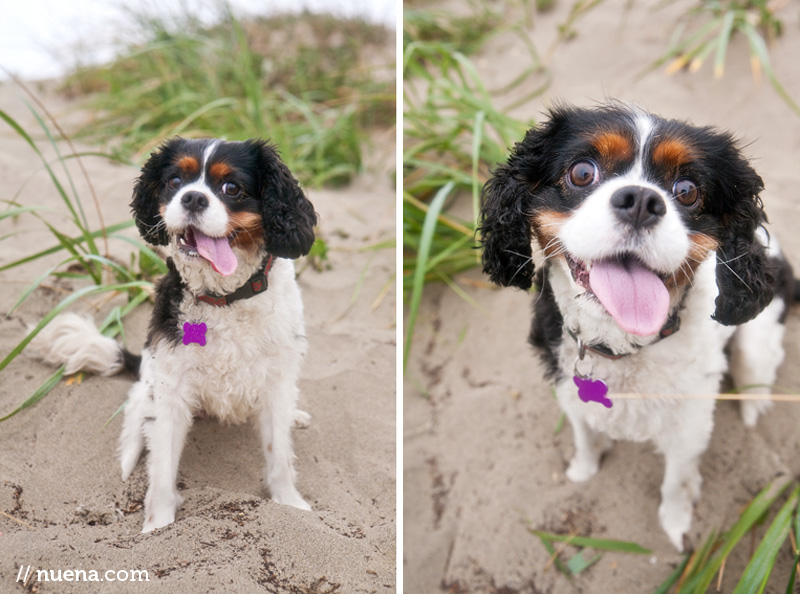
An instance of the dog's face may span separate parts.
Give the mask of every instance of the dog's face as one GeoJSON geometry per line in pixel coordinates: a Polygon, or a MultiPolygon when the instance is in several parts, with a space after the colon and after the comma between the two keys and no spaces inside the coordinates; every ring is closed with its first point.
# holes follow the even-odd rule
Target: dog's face
{"type": "Polygon", "coordinates": [[[764,220],[759,197],[763,182],[744,159],[731,136],[708,128],[697,128],[682,122],[662,119],[634,108],[615,104],[595,109],[554,109],[548,122],[528,132],[524,140],[516,145],[507,163],[497,169],[484,189],[481,230],[484,247],[484,269],[498,284],[531,287],[535,264],[547,261],[569,278],[574,296],[598,300],[621,328],[634,335],[647,336],[657,333],[667,319],[670,305],[690,285],[697,266],[716,253],[718,295],[714,317],[722,324],[740,324],[756,316],[771,298],[763,246],[755,239],[755,230],[764,220]]]}
{"type": "Polygon", "coordinates": [[[169,245],[177,265],[194,269],[208,267],[221,276],[232,276],[242,262],[260,262],[266,253],[285,258],[296,258],[308,252],[314,240],[315,213],[313,207],[273,147],[261,141],[229,142],[211,139],[193,140],[175,138],[168,141],[151,155],[134,187],[132,210],[140,232],[146,241],[158,245],[169,245]]]}

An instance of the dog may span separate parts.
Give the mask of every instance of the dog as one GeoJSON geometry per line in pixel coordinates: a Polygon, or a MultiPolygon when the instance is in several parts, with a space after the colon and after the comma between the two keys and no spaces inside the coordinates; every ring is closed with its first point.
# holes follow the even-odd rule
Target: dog
{"type": "Polygon", "coordinates": [[[303,191],[272,145],[260,140],[230,142],[212,139],[184,139],[179,137],[168,140],[151,154],[134,186],[131,208],[143,240],[168,249],[167,273],[157,285],[147,341],[139,357],[98,332],[93,324],[74,313],[55,318],[36,339],[36,347],[46,363],[65,364],[67,374],[83,369],[108,376],[126,369],[139,373],[127,399],[119,449],[123,482],[130,476],[145,446],[148,450],[149,485],[145,499],[143,533],[171,524],[183,500],[176,487],[179,458],[195,413],[202,411],[234,424],[253,418],[259,426],[266,462],[263,479],[274,501],[309,511],[310,507],[296,489],[293,446],[290,431],[292,424],[307,425],[311,416],[297,408],[299,371],[307,349],[302,302],[292,260],[308,253],[313,243],[317,215],[303,191]]]}
{"type": "MultiPolygon", "coordinates": [[[[712,433],[715,400],[728,367],[726,348],[730,354],[730,374],[736,386],[762,385],[756,392],[768,394],[784,355],[782,343],[788,306],[795,300],[794,276],[774,237],[768,235],[761,197],[764,183],[745,158],[736,139],[724,131],[663,118],[624,103],[606,103],[590,109],[557,105],[539,127],[529,130],[483,188],[480,224],[483,269],[495,284],[538,290],[529,342],[540,350],[548,377],[555,382],[557,400],[572,425],[575,451],[565,474],[572,482],[588,481],[598,470],[601,458],[615,440],[652,441],[666,460],[658,519],[673,545],[682,552],[702,483],[698,464],[712,433]],[[643,395],[637,399],[614,399],[614,394],[643,395]]],[[[741,402],[743,423],[751,427],[771,403],[764,399],[741,402]]]]}

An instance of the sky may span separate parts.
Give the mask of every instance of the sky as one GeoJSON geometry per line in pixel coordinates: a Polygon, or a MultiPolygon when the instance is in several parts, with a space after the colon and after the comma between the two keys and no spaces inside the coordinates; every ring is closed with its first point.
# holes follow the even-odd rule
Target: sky
{"type": "MultiPolygon", "coordinates": [[[[0,21],[0,67],[28,80],[48,79],[65,74],[74,63],[75,57],[79,55],[97,63],[113,58],[113,41],[124,34],[131,21],[128,12],[180,13],[189,10],[211,21],[219,2],[214,0],[69,0],[5,0],[3,10],[3,17],[0,21]]],[[[305,8],[315,12],[329,12],[345,16],[362,16],[371,22],[382,22],[393,28],[396,24],[396,0],[228,0],[236,15],[241,16],[300,11],[305,8]]],[[[7,78],[0,70],[0,80],[7,78]]]]}

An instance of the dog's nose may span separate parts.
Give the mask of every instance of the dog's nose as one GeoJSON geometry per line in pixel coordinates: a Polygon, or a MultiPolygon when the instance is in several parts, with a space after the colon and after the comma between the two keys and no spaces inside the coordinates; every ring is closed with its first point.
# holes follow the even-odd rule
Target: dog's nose
{"type": "Polygon", "coordinates": [[[635,229],[639,229],[649,227],[657,223],[666,212],[666,205],[662,196],[653,189],[639,186],[626,186],[615,191],[611,197],[611,204],[618,219],[622,222],[631,226],[635,229]]]}
{"type": "Polygon", "coordinates": [[[198,212],[204,210],[210,205],[206,195],[197,191],[190,191],[181,196],[181,203],[186,210],[190,212],[198,212]]]}

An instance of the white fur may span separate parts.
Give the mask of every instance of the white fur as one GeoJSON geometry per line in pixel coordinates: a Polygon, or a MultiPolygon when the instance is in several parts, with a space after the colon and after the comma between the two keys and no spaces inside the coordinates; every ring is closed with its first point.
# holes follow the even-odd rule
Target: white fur
{"type": "MultiPolygon", "coordinates": [[[[706,450],[712,431],[715,399],[693,399],[686,396],[717,394],[728,364],[723,349],[732,335],[732,374],[737,386],[773,383],[784,353],[781,345],[784,328],[778,321],[785,305],[778,297],[759,317],[737,329],[722,326],[711,319],[718,291],[715,276],[716,256],[712,251],[695,272],[690,291],[673,287],[670,291],[670,311],[675,311],[682,302],[680,331],[666,338],[633,336],[621,330],[598,300],[574,280],[564,257],[552,257],[547,273],[565,325],[558,357],[562,378],[556,385],[557,400],[572,424],[576,449],[565,475],[574,482],[586,481],[597,472],[602,454],[610,448],[615,440],[652,441],[665,458],[665,472],[661,490],[660,523],[676,548],[683,551],[683,539],[691,524],[693,505],[699,497],[702,480],[699,470],[700,455],[706,450]],[[567,329],[579,336],[587,345],[602,343],[616,353],[629,355],[616,361],[588,352],[579,369],[607,383],[614,407],[580,401],[572,378],[579,348],[567,329]],[[638,399],[614,399],[614,393],[644,395],[638,399]],[[647,395],[675,395],[675,398],[647,398],[647,395]]],[[[653,128],[652,122],[644,115],[636,119],[639,153],[629,172],[602,182],[558,229],[547,229],[556,233],[561,247],[591,268],[591,262],[625,253],[634,254],[651,269],[668,275],[676,274],[690,253],[688,230],[682,222],[672,197],[643,177],[643,147],[653,128]],[[666,201],[666,215],[653,227],[633,232],[615,217],[610,201],[614,191],[629,184],[655,189],[666,201]]],[[[745,425],[753,426],[759,414],[768,408],[770,402],[752,401],[744,403],[741,410],[745,425]]],[[[535,236],[532,243],[534,264],[541,267],[548,258],[535,236]]],[[[777,241],[768,243],[769,255],[778,255],[777,241]]],[[[768,234],[760,229],[758,237],[766,246],[768,234]]],[[[769,393],[769,387],[761,387],[760,393],[769,393]]]]}
{"type": "Polygon", "coordinates": [[[50,365],[65,365],[65,373],[70,374],[83,370],[107,376],[116,374],[123,369],[123,363],[116,343],[113,339],[102,335],[92,321],[75,313],[66,313],[58,316],[39,333],[31,342],[29,347],[34,354],[50,365]]]}
{"type": "Polygon", "coordinates": [[[144,533],[173,522],[181,500],[175,485],[180,454],[195,411],[200,409],[224,421],[238,423],[252,418],[259,426],[266,463],[264,479],[274,501],[303,509],[311,509],[295,488],[294,457],[290,429],[294,421],[308,423],[308,414],[296,409],[298,396],[297,381],[307,343],[304,330],[302,304],[291,260],[277,259],[269,273],[269,291],[223,308],[195,302],[187,291],[181,304],[182,320],[205,323],[208,329],[206,346],[174,344],[163,341],[157,342],[143,352],[142,379],[131,389],[120,444],[120,453],[123,481],[128,478],[145,444],[151,453],[148,468],[150,484],[145,501],[144,533]]]}

